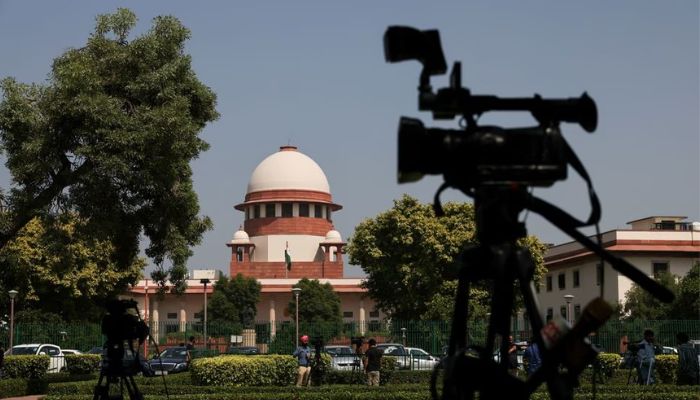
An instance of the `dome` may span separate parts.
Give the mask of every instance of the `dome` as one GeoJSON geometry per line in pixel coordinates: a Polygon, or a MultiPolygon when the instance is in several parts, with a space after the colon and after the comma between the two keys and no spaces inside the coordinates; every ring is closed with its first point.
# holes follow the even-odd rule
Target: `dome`
{"type": "Polygon", "coordinates": [[[336,230],[331,230],[327,232],[324,242],[331,243],[342,243],[342,239],[340,233],[336,230]]]}
{"type": "Polygon", "coordinates": [[[328,181],[323,171],[317,163],[309,157],[299,151],[293,146],[282,146],[279,151],[265,158],[253,171],[247,189],[247,193],[274,190],[305,190],[331,193],[328,181]]]}
{"type": "Polygon", "coordinates": [[[243,244],[248,243],[250,242],[249,237],[249,236],[244,230],[240,229],[239,230],[235,232],[231,241],[232,244],[243,244]]]}

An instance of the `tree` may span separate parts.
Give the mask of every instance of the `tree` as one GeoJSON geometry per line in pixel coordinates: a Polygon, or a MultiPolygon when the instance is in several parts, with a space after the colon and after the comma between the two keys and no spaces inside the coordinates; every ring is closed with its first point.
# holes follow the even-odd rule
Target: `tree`
{"type": "MultiPolygon", "coordinates": [[[[342,302],[330,283],[321,284],[317,279],[311,280],[304,278],[292,287],[301,288],[299,299],[299,319],[307,324],[312,324],[325,323],[340,326],[342,323],[342,319],[340,306],[342,302]]],[[[296,299],[292,294],[288,307],[291,316],[296,314],[296,299]]]]}
{"type": "Polygon", "coordinates": [[[700,312],[700,263],[696,262],[686,275],[678,280],[674,275],[667,273],[659,275],[656,279],[659,283],[671,290],[676,297],[672,303],[663,303],[634,283],[625,296],[625,301],[621,308],[621,318],[629,320],[641,319],[646,320],[667,320],[698,319],[700,312]]]}
{"type": "Polygon", "coordinates": [[[15,302],[25,310],[39,310],[43,313],[60,315],[65,321],[84,320],[98,320],[101,313],[101,307],[107,300],[122,292],[127,285],[135,283],[140,277],[146,262],[141,258],[134,259],[131,265],[126,268],[119,266],[115,261],[118,257],[115,246],[111,242],[92,237],[84,232],[89,223],[72,214],[64,214],[52,220],[34,218],[4,247],[0,251],[0,292],[4,298],[8,290],[15,288],[21,288],[15,302]]]}
{"type": "Polygon", "coordinates": [[[228,323],[238,323],[244,326],[250,326],[254,323],[257,309],[257,304],[260,298],[261,286],[255,278],[251,278],[245,277],[241,274],[237,274],[236,277],[229,279],[225,277],[220,278],[217,282],[211,300],[208,304],[208,316],[211,322],[228,323]]]}
{"type": "Polygon", "coordinates": [[[0,81],[0,143],[12,180],[10,190],[1,194],[4,212],[0,221],[0,248],[6,247],[33,218],[46,218],[68,212],[76,212],[87,224],[82,233],[114,245],[115,265],[128,270],[138,255],[141,234],[150,240],[145,254],[160,268],[152,275],[163,287],[168,277],[175,292],[183,292],[190,247],[199,243],[203,233],[213,225],[208,217],[198,217],[199,205],[192,184],[190,162],[209,146],[197,136],[207,123],[217,118],[215,94],[198,80],[191,67],[191,57],[184,54],[184,44],[191,34],[176,18],[167,16],[155,17],[151,30],[129,42],[129,35],[136,22],[136,15],[124,8],[112,14],[98,16],[95,30],[83,47],[69,50],[54,60],[47,84],[22,84],[9,77],[0,81]],[[172,264],[168,271],[163,264],[167,259],[172,264]]]}
{"type": "MultiPolygon", "coordinates": [[[[393,208],[361,223],[357,226],[347,248],[350,258],[350,263],[360,265],[368,276],[363,285],[376,302],[378,307],[397,319],[411,320],[419,317],[423,319],[448,319],[452,314],[458,267],[454,261],[465,245],[476,244],[473,205],[468,203],[448,203],[444,205],[445,216],[437,218],[431,205],[423,204],[405,194],[400,200],[395,200],[393,208]]],[[[472,317],[486,316],[488,300],[488,286],[473,285],[470,295],[472,317]]],[[[535,280],[539,280],[544,275],[543,254],[545,247],[534,237],[527,237],[520,242],[529,246],[536,268],[535,280]]]]}

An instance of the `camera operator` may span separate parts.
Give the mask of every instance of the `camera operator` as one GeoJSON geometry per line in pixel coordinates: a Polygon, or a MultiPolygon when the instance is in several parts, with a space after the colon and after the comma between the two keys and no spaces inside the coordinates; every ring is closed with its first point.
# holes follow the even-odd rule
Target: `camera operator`
{"type": "Polygon", "coordinates": [[[654,345],[654,333],[651,329],[644,330],[644,338],[638,345],[639,350],[637,352],[637,360],[639,364],[639,382],[643,385],[650,385],[654,383],[655,352],[654,345]]]}
{"type": "Polygon", "coordinates": [[[368,386],[379,386],[380,380],[381,359],[383,355],[383,350],[376,348],[376,339],[372,338],[368,340],[369,349],[365,352],[364,363],[365,371],[367,374],[367,379],[368,386]]]}

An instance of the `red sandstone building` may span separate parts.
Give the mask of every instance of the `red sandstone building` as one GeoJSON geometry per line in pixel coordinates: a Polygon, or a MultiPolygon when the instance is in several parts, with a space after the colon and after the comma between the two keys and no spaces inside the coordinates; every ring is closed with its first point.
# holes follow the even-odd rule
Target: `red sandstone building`
{"type": "MultiPolygon", "coordinates": [[[[362,332],[369,322],[379,322],[384,316],[375,307],[374,301],[366,296],[366,291],[360,287],[361,278],[344,278],[343,248],[346,244],[332,222],[333,213],[342,209],[341,205],[334,202],[326,176],[318,164],[293,146],[282,146],[279,151],[268,156],[252,172],[243,202],[234,206],[242,215],[243,224],[227,244],[231,255],[229,270],[230,277],[239,274],[258,279],[262,289],[256,317],[258,321],[289,321],[288,305],[292,297],[291,288],[300,278],[317,279],[322,283],[330,283],[340,298],[343,318],[346,322],[357,322],[362,332]],[[288,259],[292,265],[288,269],[288,259]]],[[[188,321],[200,320],[199,312],[203,309],[204,285],[195,279],[189,280],[186,295],[179,297],[168,295],[161,302],[149,295],[149,280],[142,280],[129,293],[138,301],[145,319],[155,325],[167,325],[167,331],[184,330],[188,321]]],[[[216,289],[209,285],[206,290],[208,296],[216,289]]],[[[273,336],[275,324],[271,324],[273,336]]]]}

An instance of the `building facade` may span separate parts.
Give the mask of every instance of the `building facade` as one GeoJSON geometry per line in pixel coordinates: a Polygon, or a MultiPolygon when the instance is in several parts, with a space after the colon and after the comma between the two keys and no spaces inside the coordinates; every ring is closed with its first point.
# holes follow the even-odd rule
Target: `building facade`
{"type": "MultiPolygon", "coordinates": [[[[615,270],[608,264],[601,264],[601,259],[577,242],[570,242],[550,247],[546,252],[545,259],[547,273],[538,290],[540,312],[547,320],[559,315],[565,319],[575,321],[583,309],[593,298],[601,296],[611,304],[624,303],[626,294],[632,287],[633,281],[615,270]]],[[[615,255],[624,259],[650,277],[665,272],[669,272],[678,277],[684,276],[696,262],[700,262],[700,223],[685,221],[686,217],[678,216],[654,216],[628,222],[631,228],[610,231],[602,234],[602,247],[615,255]]]]}
{"type": "MultiPolygon", "coordinates": [[[[316,162],[293,146],[282,146],[280,150],[264,159],[252,172],[243,202],[233,207],[241,213],[243,223],[226,245],[230,252],[229,274],[234,277],[238,274],[257,279],[261,286],[261,299],[258,305],[256,319],[260,322],[271,322],[271,335],[275,333],[275,322],[291,321],[293,317],[289,315],[288,306],[293,297],[291,289],[301,278],[318,279],[322,284],[330,283],[340,298],[344,322],[356,322],[362,333],[370,323],[378,322],[384,318],[361,286],[361,279],[344,277],[344,242],[340,233],[333,228],[332,215],[343,208],[334,202],[325,173],[316,162]]],[[[169,295],[159,301],[153,295],[155,288],[152,281],[142,279],[128,294],[137,301],[144,318],[154,326],[168,326],[168,331],[185,330],[187,323],[201,320],[205,300],[215,289],[212,284],[205,285],[198,279],[189,279],[186,294],[180,297],[169,295]]]]}

